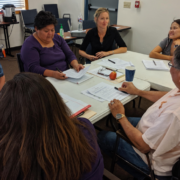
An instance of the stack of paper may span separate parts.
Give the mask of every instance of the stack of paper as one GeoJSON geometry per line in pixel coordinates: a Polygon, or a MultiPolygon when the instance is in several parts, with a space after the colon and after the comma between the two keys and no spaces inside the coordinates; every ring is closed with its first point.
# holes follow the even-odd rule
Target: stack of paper
{"type": "Polygon", "coordinates": [[[69,69],[63,72],[65,74],[66,74],[67,77],[71,78],[78,79],[85,75],[88,70],[90,66],[88,66],[83,69],[81,69],[78,73],[77,71],[73,69],[69,69]]]}
{"type": "Polygon", "coordinates": [[[72,115],[71,113],[72,117],[76,116],[90,107],[92,106],[88,104],[83,102],[84,101],[78,100],[67,95],[63,93],[60,93],[60,94],[63,99],[63,100],[68,107],[71,111],[72,115]]]}
{"type": "MultiPolygon", "coordinates": [[[[105,83],[102,82],[98,84],[84,91],[87,91],[85,92],[91,94],[93,98],[98,100],[97,97],[100,98],[99,101],[106,100],[110,102],[110,101],[114,99],[121,100],[127,97],[128,96],[130,95],[128,94],[126,94],[122,92],[115,89],[114,86],[109,85],[105,83]]],[[[82,92],[84,94],[85,94],[83,90],[82,92]]]]}
{"type": "Polygon", "coordinates": [[[169,71],[169,69],[164,63],[162,60],[142,60],[143,63],[146,68],[146,69],[151,70],[156,70],[169,71]]]}
{"type": "Polygon", "coordinates": [[[132,63],[132,62],[122,60],[118,58],[112,58],[108,59],[104,59],[99,63],[97,63],[103,66],[108,67],[115,69],[118,69],[116,70],[121,69],[125,69],[126,66],[134,66],[132,63]]]}
{"type": "Polygon", "coordinates": [[[93,78],[93,76],[88,74],[85,74],[85,75],[78,79],[71,78],[67,78],[67,81],[77,84],[79,84],[83,82],[92,78],[93,78]]]}
{"type": "MultiPolygon", "coordinates": [[[[95,75],[102,78],[110,80],[109,76],[110,74],[113,70],[107,69],[100,66],[101,67],[96,68],[92,70],[89,70],[88,73],[95,75]]],[[[124,74],[120,72],[116,72],[117,74],[117,76],[115,77],[119,78],[123,76],[124,74]]]]}

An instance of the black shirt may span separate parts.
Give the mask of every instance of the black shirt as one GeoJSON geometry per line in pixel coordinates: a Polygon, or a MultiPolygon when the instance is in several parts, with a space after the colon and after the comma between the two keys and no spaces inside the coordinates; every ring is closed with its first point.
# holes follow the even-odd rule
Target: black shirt
{"type": "Polygon", "coordinates": [[[94,55],[98,52],[103,51],[108,51],[113,50],[113,45],[114,41],[116,42],[119,47],[127,47],[116,28],[112,27],[108,27],[106,33],[106,34],[103,39],[103,40],[102,44],[100,41],[100,37],[98,36],[98,32],[97,27],[88,31],[88,32],[80,48],[81,50],[86,51],[86,49],[89,44],[90,43],[92,47],[92,54],[90,55],[94,55]]]}

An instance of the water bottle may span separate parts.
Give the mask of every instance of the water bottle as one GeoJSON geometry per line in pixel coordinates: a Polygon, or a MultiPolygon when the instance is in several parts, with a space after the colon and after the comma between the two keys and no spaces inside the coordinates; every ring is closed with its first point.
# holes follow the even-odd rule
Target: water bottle
{"type": "Polygon", "coordinates": [[[63,39],[64,37],[64,30],[62,24],[60,26],[60,35],[63,39]]]}
{"type": "Polygon", "coordinates": [[[83,21],[81,13],[78,17],[78,31],[82,31],[83,30],[82,23],[83,21]]]}

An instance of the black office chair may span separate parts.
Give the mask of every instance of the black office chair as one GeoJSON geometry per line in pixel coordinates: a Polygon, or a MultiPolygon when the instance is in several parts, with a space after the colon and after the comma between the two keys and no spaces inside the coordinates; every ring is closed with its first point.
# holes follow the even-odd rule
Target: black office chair
{"type": "Polygon", "coordinates": [[[69,24],[71,27],[71,18],[70,14],[63,14],[63,19],[65,19],[69,20],[69,24]]]}
{"type": "Polygon", "coordinates": [[[37,14],[37,10],[35,9],[31,9],[33,10],[22,10],[21,13],[23,23],[24,31],[24,41],[25,39],[25,38],[29,36],[30,33],[31,35],[34,31],[34,20],[37,14]]]}
{"type": "MultiPolygon", "coordinates": [[[[127,142],[131,145],[134,146],[127,136],[126,135],[123,129],[120,129],[116,131],[117,136],[115,144],[113,157],[112,161],[111,168],[110,172],[113,173],[116,161],[116,159],[122,161],[127,164],[127,165],[131,167],[138,172],[144,175],[145,176],[145,180],[155,180],[155,177],[154,172],[151,168],[151,165],[150,160],[148,154],[145,154],[147,158],[149,169],[150,167],[150,176],[144,172],[139,168],[133,164],[127,161],[127,160],[120,156],[116,153],[118,148],[119,140],[121,138],[127,142]]],[[[174,165],[172,169],[172,175],[171,180],[180,180],[180,158],[174,165]]],[[[166,177],[165,178],[166,180],[166,177]]]]}
{"type": "Polygon", "coordinates": [[[44,5],[44,10],[47,11],[51,12],[56,18],[59,18],[59,16],[57,4],[44,4],[43,7],[44,5]]]}
{"type": "Polygon", "coordinates": [[[21,59],[20,53],[17,54],[17,59],[20,72],[25,72],[24,67],[24,65],[21,59]]]}
{"type": "Polygon", "coordinates": [[[83,29],[88,29],[96,27],[96,25],[94,21],[95,20],[84,20],[83,23],[83,29]]]}
{"type": "Polygon", "coordinates": [[[62,25],[65,33],[66,32],[70,31],[70,28],[68,24],[68,19],[55,18],[57,19],[57,24],[55,28],[55,33],[59,33],[60,27],[62,23],[62,25]]]}

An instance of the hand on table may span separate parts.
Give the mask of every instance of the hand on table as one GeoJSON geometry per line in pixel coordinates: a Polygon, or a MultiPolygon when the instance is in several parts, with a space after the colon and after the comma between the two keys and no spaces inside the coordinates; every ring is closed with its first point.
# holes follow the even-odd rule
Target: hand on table
{"type": "Polygon", "coordinates": [[[65,76],[67,75],[63,73],[58,71],[54,71],[54,75],[53,76],[54,78],[63,80],[69,78],[65,76]]]}
{"type": "Polygon", "coordinates": [[[118,113],[123,114],[125,114],[125,110],[123,104],[118,100],[115,99],[108,104],[111,112],[114,117],[116,118],[116,116],[118,113]]]}
{"type": "Polygon", "coordinates": [[[137,95],[138,95],[139,89],[136,88],[132,82],[123,82],[122,87],[119,88],[120,91],[124,91],[128,93],[128,94],[137,95]]]}
{"type": "Polygon", "coordinates": [[[81,64],[77,64],[72,67],[78,72],[82,69],[84,69],[84,66],[81,64]]]}
{"type": "Polygon", "coordinates": [[[110,55],[109,54],[108,52],[100,51],[102,52],[97,52],[96,55],[99,59],[100,58],[110,55]]]}
{"type": "Polygon", "coordinates": [[[91,61],[94,61],[98,59],[98,57],[97,56],[89,55],[88,59],[91,61]]]}

